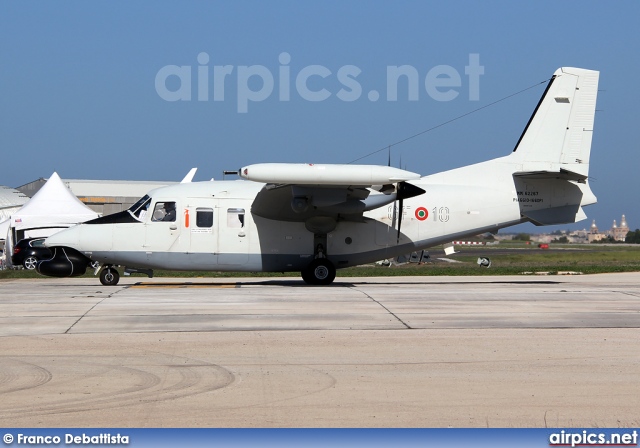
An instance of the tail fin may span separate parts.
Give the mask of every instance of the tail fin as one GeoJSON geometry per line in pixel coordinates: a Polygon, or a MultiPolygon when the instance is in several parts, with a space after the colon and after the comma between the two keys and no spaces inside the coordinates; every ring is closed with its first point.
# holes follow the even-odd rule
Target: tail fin
{"type": "Polygon", "coordinates": [[[598,85],[599,72],[577,68],[560,68],[555,72],[533,114],[523,132],[515,148],[512,159],[521,165],[521,175],[549,173],[559,173],[566,179],[584,182],[588,176],[590,154],[598,85]]]}

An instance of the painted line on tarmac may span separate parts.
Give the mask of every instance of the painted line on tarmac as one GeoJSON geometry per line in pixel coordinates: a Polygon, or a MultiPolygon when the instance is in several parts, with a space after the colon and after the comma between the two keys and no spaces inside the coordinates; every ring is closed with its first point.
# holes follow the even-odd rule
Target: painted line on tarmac
{"type": "Polygon", "coordinates": [[[138,288],[156,288],[173,289],[196,288],[240,288],[240,283],[145,283],[141,282],[130,286],[129,288],[133,289],[138,288]]]}

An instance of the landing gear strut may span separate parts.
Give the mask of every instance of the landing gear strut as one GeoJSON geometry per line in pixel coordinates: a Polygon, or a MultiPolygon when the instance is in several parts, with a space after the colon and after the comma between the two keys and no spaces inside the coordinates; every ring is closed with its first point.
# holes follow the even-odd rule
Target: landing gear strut
{"type": "Polygon", "coordinates": [[[326,235],[314,235],[315,251],[315,258],[305,269],[301,271],[302,278],[307,284],[314,285],[329,285],[334,281],[336,274],[336,269],[332,262],[325,257],[326,235]]]}

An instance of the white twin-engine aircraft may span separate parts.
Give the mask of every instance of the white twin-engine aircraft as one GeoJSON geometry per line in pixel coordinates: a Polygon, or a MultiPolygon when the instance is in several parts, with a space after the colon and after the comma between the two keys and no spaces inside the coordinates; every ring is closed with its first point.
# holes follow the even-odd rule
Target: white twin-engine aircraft
{"type": "Polygon", "coordinates": [[[255,164],[240,169],[238,174],[246,180],[185,183],[153,190],[128,210],[89,221],[60,232],[48,238],[45,244],[53,250],[54,258],[38,263],[40,274],[62,277],[82,275],[88,266],[94,267],[104,285],[116,285],[120,277],[114,266],[125,266],[125,272],[142,272],[151,276],[154,269],[217,271],[254,271],[276,272],[299,271],[307,284],[331,284],[338,269],[395,257],[458,239],[526,222],[543,225],[572,223],[587,218],[581,207],[597,202],[587,182],[598,84],[599,72],[575,68],[561,68],[555,72],[512,153],[504,157],[427,176],[386,166],[314,164],[255,164]]]}

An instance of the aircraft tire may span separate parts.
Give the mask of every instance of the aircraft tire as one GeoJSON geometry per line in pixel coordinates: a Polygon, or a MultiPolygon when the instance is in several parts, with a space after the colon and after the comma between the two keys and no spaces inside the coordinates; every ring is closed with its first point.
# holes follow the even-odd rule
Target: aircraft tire
{"type": "Polygon", "coordinates": [[[313,284],[313,280],[311,277],[311,276],[310,272],[308,268],[305,268],[305,269],[301,271],[301,276],[304,282],[308,284],[313,284]]]}
{"type": "Polygon", "coordinates": [[[318,258],[311,262],[306,270],[307,281],[303,270],[303,278],[307,283],[315,285],[329,285],[334,281],[336,274],[336,270],[332,262],[325,258],[318,258]]]}
{"type": "Polygon", "coordinates": [[[102,285],[109,286],[114,286],[118,284],[120,276],[118,272],[115,268],[111,267],[105,267],[100,273],[100,281],[102,285]]]}

